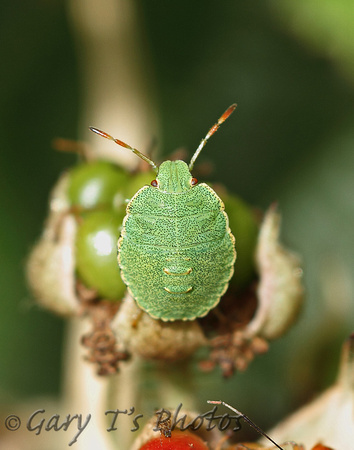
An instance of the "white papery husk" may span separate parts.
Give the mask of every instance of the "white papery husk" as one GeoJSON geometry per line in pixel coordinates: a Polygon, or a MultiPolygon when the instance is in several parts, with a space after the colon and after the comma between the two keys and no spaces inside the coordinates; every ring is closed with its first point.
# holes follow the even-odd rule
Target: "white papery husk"
{"type": "Polygon", "coordinates": [[[260,336],[266,339],[276,339],[286,332],[297,318],[304,300],[304,291],[302,281],[302,271],[299,257],[281,244],[279,238],[281,217],[273,205],[266,213],[260,231],[256,251],[256,264],[260,279],[257,290],[258,306],[255,315],[245,329],[245,336],[260,336]]]}
{"type": "Polygon", "coordinates": [[[340,368],[337,380],[332,386],[319,397],[309,404],[299,410],[267,433],[277,442],[283,442],[291,439],[297,442],[301,442],[306,448],[310,448],[319,442],[336,450],[349,450],[354,448],[354,332],[343,346],[340,368]]]}
{"type": "Polygon", "coordinates": [[[68,174],[64,173],[59,179],[50,196],[49,205],[49,211],[42,235],[31,251],[27,263],[27,279],[30,287],[33,292],[38,303],[55,313],[66,316],[75,315],[79,310],[79,302],[75,289],[75,244],[77,225],[74,215],[70,214],[70,205],[67,196],[68,174]]]}

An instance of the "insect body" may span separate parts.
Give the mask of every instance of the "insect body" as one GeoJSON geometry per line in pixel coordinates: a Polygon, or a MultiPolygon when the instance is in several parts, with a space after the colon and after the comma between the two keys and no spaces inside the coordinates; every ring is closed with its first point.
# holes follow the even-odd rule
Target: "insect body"
{"type": "Polygon", "coordinates": [[[97,129],[91,130],[131,150],[153,166],[157,171],[156,179],[152,181],[150,186],[144,186],[135,194],[128,204],[121,234],[118,243],[118,260],[122,278],[138,305],[153,317],[166,321],[181,320],[191,320],[205,315],[216,306],[225,292],[232,274],[236,257],[235,240],[230,230],[223,203],[214,191],[205,183],[199,183],[190,173],[196,158],[209,138],[235,109],[236,105],[232,105],[209,131],[194,154],[189,165],[182,161],[164,161],[158,169],[155,164],[135,149],[97,129]]]}

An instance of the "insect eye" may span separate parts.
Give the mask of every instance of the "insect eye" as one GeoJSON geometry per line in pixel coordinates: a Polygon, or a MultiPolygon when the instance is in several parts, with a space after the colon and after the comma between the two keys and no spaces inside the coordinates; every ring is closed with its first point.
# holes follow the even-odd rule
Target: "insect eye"
{"type": "Polygon", "coordinates": [[[192,186],[196,185],[198,182],[197,178],[192,177],[190,182],[192,186]]]}
{"type": "Polygon", "coordinates": [[[158,187],[158,181],[156,180],[152,180],[151,182],[151,186],[156,187],[158,187]]]}

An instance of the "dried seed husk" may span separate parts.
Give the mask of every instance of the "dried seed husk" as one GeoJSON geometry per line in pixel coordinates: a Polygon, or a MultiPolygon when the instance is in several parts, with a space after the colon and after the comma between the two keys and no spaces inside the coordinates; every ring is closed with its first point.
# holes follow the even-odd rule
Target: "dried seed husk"
{"type": "Polygon", "coordinates": [[[118,338],[131,353],[142,357],[146,359],[170,361],[175,361],[186,358],[192,354],[200,347],[206,344],[206,339],[197,321],[185,321],[165,322],[155,319],[140,309],[130,295],[126,294],[118,313],[112,324],[112,328],[115,332],[118,338]]]}

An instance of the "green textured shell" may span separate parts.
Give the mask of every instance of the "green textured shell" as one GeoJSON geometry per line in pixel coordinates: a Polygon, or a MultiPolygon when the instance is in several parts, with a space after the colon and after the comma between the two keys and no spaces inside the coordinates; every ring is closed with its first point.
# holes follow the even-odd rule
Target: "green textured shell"
{"type": "Polygon", "coordinates": [[[205,315],[216,306],[227,289],[229,281],[233,273],[236,256],[235,239],[229,228],[227,215],[224,210],[224,204],[214,191],[207,184],[201,183],[193,186],[192,177],[186,163],[182,161],[165,161],[160,167],[156,178],[158,187],[144,186],[136,193],[128,204],[118,245],[118,260],[122,278],[139,306],[153,317],[164,321],[183,320],[191,320],[205,315]]]}

